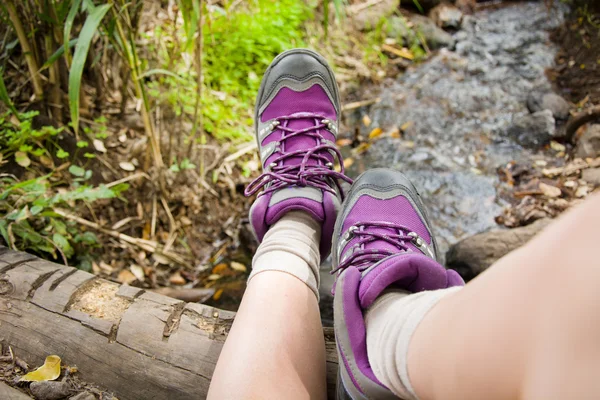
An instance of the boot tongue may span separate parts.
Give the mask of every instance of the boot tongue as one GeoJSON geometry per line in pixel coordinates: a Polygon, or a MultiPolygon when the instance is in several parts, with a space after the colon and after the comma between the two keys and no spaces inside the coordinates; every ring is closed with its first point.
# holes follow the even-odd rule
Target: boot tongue
{"type": "Polygon", "coordinates": [[[384,290],[388,288],[396,288],[406,290],[414,293],[426,290],[436,290],[448,287],[448,277],[445,268],[435,261],[419,252],[402,252],[386,258],[364,273],[359,288],[359,300],[362,308],[367,309],[384,290]]]}
{"type": "MultiPolygon", "coordinates": [[[[283,150],[288,153],[300,150],[306,151],[319,145],[322,141],[307,134],[300,134],[285,140],[285,144],[283,150]]],[[[301,117],[288,120],[286,127],[298,131],[307,129],[315,126],[321,124],[321,120],[313,116],[309,117],[302,117],[306,113],[297,113],[292,115],[293,116],[301,117]]],[[[296,165],[302,162],[304,156],[297,156],[288,158],[284,161],[284,165],[296,165]]],[[[322,137],[330,140],[334,139],[332,134],[325,129],[318,129],[320,130],[312,131],[321,135],[322,137]]],[[[334,157],[327,151],[321,151],[317,153],[324,156],[331,162],[334,163],[334,157]]],[[[313,158],[309,158],[305,164],[311,166],[320,165],[324,165],[313,158]]]]}

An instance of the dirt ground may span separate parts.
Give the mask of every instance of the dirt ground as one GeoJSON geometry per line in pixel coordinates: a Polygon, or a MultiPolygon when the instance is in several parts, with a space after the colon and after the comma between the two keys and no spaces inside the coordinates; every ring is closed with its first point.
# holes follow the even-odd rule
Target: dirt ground
{"type": "Polygon", "coordinates": [[[551,38],[561,47],[556,59],[557,66],[549,72],[549,77],[555,84],[560,94],[567,99],[581,106],[600,104],[600,3],[588,1],[589,5],[582,5],[577,8],[563,26],[552,33],[551,38]]]}

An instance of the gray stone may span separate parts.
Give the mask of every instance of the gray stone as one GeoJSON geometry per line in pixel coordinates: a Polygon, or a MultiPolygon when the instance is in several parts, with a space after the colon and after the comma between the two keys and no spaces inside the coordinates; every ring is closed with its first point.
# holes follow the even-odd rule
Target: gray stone
{"type": "Polygon", "coordinates": [[[583,170],[582,175],[582,179],[588,183],[589,184],[596,186],[600,186],[600,168],[591,168],[593,169],[589,169],[583,170]]]}
{"type": "Polygon", "coordinates": [[[382,19],[387,18],[397,10],[400,3],[400,0],[384,0],[366,8],[355,12],[351,11],[353,6],[349,6],[348,11],[353,25],[356,29],[361,31],[370,30],[376,28],[379,23],[382,19]]]}
{"type": "Polygon", "coordinates": [[[534,91],[529,94],[527,101],[527,106],[530,112],[534,113],[539,111],[550,110],[554,118],[558,120],[565,120],[569,118],[570,105],[564,98],[554,93],[543,93],[534,91]]]}
{"type": "Polygon", "coordinates": [[[486,270],[500,258],[525,244],[533,237],[550,223],[551,219],[540,219],[529,225],[522,227],[511,229],[496,229],[471,236],[451,246],[446,256],[446,263],[448,268],[455,269],[465,280],[469,280],[486,270]]]}
{"type": "Polygon", "coordinates": [[[434,21],[426,17],[418,15],[412,15],[410,18],[410,23],[412,23],[412,29],[409,27],[409,20],[402,16],[396,16],[387,20],[387,35],[395,39],[405,46],[410,47],[414,42],[418,43],[419,39],[416,34],[417,32],[421,34],[430,49],[437,49],[443,47],[453,47],[455,43],[454,38],[448,33],[436,25],[434,21]]]}
{"type": "Polygon", "coordinates": [[[455,41],[453,37],[447,32],[437,26],[434,21],[429,18],[419,15],[413,15],[410,19],[413,24],[415,29],[422,34],[428,46],[432,49],[436,49],[444,47],[454,47],[455,41]]]}
{"type": "Polygon", "coordinates": [[[509,135],[513,137],[520,144],[527,147],[536,147],[545,144],[554,136],[556,131],[555,126],[555,120],[550,109],[537,112],[516,117],[513,119],[513,123],[509,131],[509,135]]]}
{"type": "Polygon", "coordinates": [[[60,381],[40,381],[38,382],[32,382],[30,385],[30,389],[35,399],[42,400],[57,400],[62,399],[70,395],[72,392],[71,388],[68,383],[60,381]]]}
{"type": "Polygon", "coordinates": [[[587,126],[585,130],[577,142],[575,153],[577,157],[581,158],[596,157],[600,156],[600,124],[593,124],[587,126]]]}
{"type": "Polygon", "coordinates": [[[456,29],[460,28],[461,23],[463,14],[459,9],[452,5],[444,3],[442,3],[432,9],[427,15],[435,22],[438,27],[445,28],[456,29]]]}

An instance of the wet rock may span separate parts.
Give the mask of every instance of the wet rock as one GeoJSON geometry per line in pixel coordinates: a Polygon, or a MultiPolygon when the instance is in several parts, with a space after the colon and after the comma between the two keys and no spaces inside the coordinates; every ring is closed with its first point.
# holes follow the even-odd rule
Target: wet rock
{"type": "Polygon", "coordinates": [[[600,168],[591,168],[593,169],[589,169],[583,170],[582,175],[582,179],[587,182],[587,183],[595,186],[600,187],[600,168]]]}
{"type": "Polygon", "coordinates": [[[509,135],[513,137],[520,144],[527,147],[537,147],[546,143],[554,136],[556,130],[555,127],[555,120],[550,109],[537,112],[516,117],[513,120],[513,124],[509,130],[509,135]]]}
{"type": "Polygon", "coordinates": [[[458,8],[452,5],[443,3],[435,7],[429,12],[428,16],[435,22],[437,26],[444,28],[459,29],[462,20],[463,14],[458,8]]]}
{"type": "Polygon", "coordinates": [[[546,93],[534,91],[529,94],[527,101],[527,106],[530,112],[533,113],[545,110],[550,110],[554,118],[558,120],[565,120],[569,118],[570,105],[564,98],[554,93],[546,93]]]}
{"type": "Polygon", "coordinates": [[[529,225],[522,227],[505,230],[497,229],[477,234],[462,240],[451,247],[446,256],[446,264],[448,268],[454,269],[466,280],[470,280],[487,269],[500,258],[523,245],[550,223],[552,219],[541,219],[529,225]]]}
{"type": "Polygon", "coordinates": [[[70,395],[72,391],[68,383],[64,382],[48,381],[42,381],[38,382],[31,382],[30,389],[35,399],[42,400],[57,400],[62,399],[70,395]]]}
{"type": "Polygon", "coordinates": [[[69,398],[69,400],[96,400],[96,398],[92,393],[88,392],[82,392],[78,394],[69,398]]]}
{"type": "Polygon", "coordinates": [[[453,48],[455,43],[454,37],[447,32],[437,26],[434,21],[426,17],[418,15],[413,15],[410,19],[413,24],[415,29],[422,34],[428,46],[432,49],[436,49],[444,47],[448,47],[453,48]]]}
{"type": "Polygon", "coordinates": [[[575,153],[577,157],[582,158],[595,157],[600,156],[600,124],[593,124],[587,126],[577,142],[575,153]]]}
{"type": "Polygon", "coordinates": [[[388,17],[397,10],[400,2],[397,0],[383,0],[369,7],[353,11],[353,6],[349,7],[348,12],[351,16],[352,23],[355,28],[362,31],[373,29],[376,27],[381,20],[388,17]]]}

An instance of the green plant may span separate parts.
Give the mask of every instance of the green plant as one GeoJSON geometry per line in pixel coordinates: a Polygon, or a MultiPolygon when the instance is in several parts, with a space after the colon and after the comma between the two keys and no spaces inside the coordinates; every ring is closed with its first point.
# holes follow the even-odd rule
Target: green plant
{"type": "Polygon", "coordinates": [[[88,269],[90,248],[98,245],[96,236],[91,232],[84,232],[71,221],[66,220],[54,210],[58,207],[73,210],[80,202],[90,204],[98,200],[117,197],[122,191],[127,189],[127,185],[120,185],[110,188],[103,185],[95,187],[85,183],[92,175],[92,171],[73,165],[68,169],[73,178],[70,187],[58,187],[52,182],[52,174],[20,182],[10,175],[0,175],[0,235],[8,246],[16,250],[27,251],[42,255],[46,254],[59,259],[66,264],[71,259],[75,259],[78,265],[88,269]]]}

